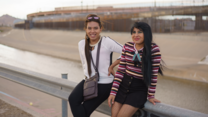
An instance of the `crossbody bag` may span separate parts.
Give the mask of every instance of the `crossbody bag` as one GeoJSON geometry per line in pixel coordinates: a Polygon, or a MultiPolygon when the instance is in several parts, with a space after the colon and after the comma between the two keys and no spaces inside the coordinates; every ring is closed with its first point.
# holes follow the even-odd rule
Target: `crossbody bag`
{"type": "Polygon", "coordinates": [[[90,79],[85,78],[85,80],[83,90],[84,101],[91,99],[92,99],[98,96],[98,89],[99,73],[98,69],[99,63],[100,48],[102,39],[101,39],[98,45],[97,52],[96,63],[96,67],[95,65],[92,57],[91,50],[90,52],[92,63],[95,70],[95,75],[89,78],[90,79]]]}

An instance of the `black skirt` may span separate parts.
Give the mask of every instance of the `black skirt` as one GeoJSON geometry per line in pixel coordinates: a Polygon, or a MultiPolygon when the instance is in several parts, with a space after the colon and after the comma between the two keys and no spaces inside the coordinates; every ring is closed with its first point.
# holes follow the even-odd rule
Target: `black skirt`
{"type": "Polygon", "coordinates": [[[115,101],[122,104],[127,104],[137,108],[141,108],[140,109],[144,107],[144,105],[147,100],[147,94],[148,88],[146,84],[145,85],[144,80],[135,78],[127,75],[125,74],[123,79],[119,87],[118,91],[116,95],[115,101]]]}

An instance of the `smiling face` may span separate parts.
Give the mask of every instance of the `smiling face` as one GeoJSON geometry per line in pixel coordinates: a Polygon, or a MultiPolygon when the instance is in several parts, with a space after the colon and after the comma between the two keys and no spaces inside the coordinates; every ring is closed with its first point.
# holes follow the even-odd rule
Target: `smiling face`
{"type": "Polygon", "coordinates": [[[102,30],[98,23],[93,21],[87,23],[86,32],[87,36],[91,39],[90,40],[94,41],[98,39],[99,39],[100,35],[100,33],[102,30]]]}
{"type": "Polygon", "coordinates": [[[142,30],[135,28],[134,27],[131,37],[132,35],[132,38],[133,42],[140,45],[140,44],[144,44],[144,34],[142,30]]]}

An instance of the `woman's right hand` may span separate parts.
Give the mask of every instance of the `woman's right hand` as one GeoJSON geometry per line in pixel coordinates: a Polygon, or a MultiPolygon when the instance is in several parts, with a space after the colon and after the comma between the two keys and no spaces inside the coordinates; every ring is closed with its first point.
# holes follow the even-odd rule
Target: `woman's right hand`
{"type": "Polygon", "coordinates": [[[108,98],[108,104],[110,108],[112,103],[113,104],[114,104],[115,96],[114,95],[110,95],[108,98]]]}

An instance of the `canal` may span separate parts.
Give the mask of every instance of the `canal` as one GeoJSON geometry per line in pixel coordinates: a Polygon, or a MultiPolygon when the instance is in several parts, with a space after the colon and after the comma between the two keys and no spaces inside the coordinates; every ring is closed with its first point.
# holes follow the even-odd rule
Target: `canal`
{"type": "MultiPolygon", "coordinates": [[[[4,45],[0,45],[0,63],[8,64],[9,65],[18,67],[40,73],[60,78],[62,73],[68,73],[68,80],[73,81],[77,83],[82,80],[83,76],[82,66],[79,62],[66,60],[62,59],[35,53],[30,52],[17,49],[9,47],[4,45]]],[[[208,87],[207,83],[199,82],[195,82],[183,79],[174,78],[170,77],[163,77],[159,76],[156,94],[156,98],[160,100],[163,103],[188,109],[200,112],[207,113],[208,103],[208,87]]],[[[32,93],[31,89],[26,89],[18,84],[13,83],[4,79],[0,78],[1,83],[0,87],[0,91],[2,91],[19,99],[26,103],[34,102],[33,106],[39,109],[50,116],[57,115],[53,117],[61,115],[61,104],[60,100],[37,91],[32,91],[36,93],[32,93]],[[23,92],[19,92],[19,94],[13,89],[17,88],[21,88],[23,92]],[[10,86],[17,86],[11,89],[10,86]],[[51,104],[52,101],[55,105],[51,104]],[[42,99],[38,98],[42,96],[42,99]],[[38,94],[39,95],[33,95],[38,94]]],[[[92,114],[94,117],[99,116],[107,116],[100,113],[96,112],[92,114]]]]}

